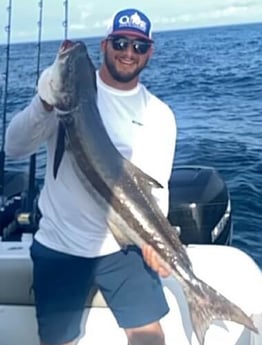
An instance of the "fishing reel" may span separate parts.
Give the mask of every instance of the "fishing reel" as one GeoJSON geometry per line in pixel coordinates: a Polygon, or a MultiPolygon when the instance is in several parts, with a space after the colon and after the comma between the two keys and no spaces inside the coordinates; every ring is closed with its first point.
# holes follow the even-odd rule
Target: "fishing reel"
{"type": "Polygon", "coordinates": [[[33,234],[36,232],[41,215],[37,205],[39,193],[39,187],[36,187],[28,193],[27,185],[28,181],[28,177],[25,173],[11,172],[7,172],[5,178],[6,182],[0,210],[0,235],[3,241],[11,241],[20,240],[22,234],[27,233],[33,234]]]}

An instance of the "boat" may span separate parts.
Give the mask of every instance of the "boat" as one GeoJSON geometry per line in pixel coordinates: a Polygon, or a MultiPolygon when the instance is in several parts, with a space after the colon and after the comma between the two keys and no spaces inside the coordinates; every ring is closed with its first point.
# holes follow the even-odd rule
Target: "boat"
{"type": "MultiPolygon", "coordinates": [[[[249,331],[241,325],[228,321],[214,321],[206,333],[205,345],[262,345],[262,273],[251,257],[239,249],[232,247],[233,222],[230,195],[223,179],[214,168],[203,166],[177,166],[172,173],[169,186],[170,194],[169,221],[178,233],[183,244],[187,246],[187,252],[192,262],[194,271],[197,275],[238,305],[248,314],[252,315],[255,324],[259,330],[259,334],[249,331]]],[[[34,192],[28,190],[30,178],[26,173],[14,171],[5,171],[5,183],[0,215],[0,323],[1,345],[39,345],[38,341],[33,292],[31,288],[32,282],[32,263],[28,252],[41,215],[37,207],[38,194],[43,182],[41,179],[37,180],[34,192]],[[28,194],[32,200],[28,204],[28,194]]],[[[124,345],[127,341],[123,330],[119,328],[112,314],[99,291],[94,290],[87,298],[82,327],[82,333],[78,345],[101,345],[109,341],[116,345],[124,345]]],[[[161,321],[166,337],[166,344],[199,345],[192,328],[186,300],[180,285],[174,278],[163,278],[162,283],[171,310],[161,321]]]]}

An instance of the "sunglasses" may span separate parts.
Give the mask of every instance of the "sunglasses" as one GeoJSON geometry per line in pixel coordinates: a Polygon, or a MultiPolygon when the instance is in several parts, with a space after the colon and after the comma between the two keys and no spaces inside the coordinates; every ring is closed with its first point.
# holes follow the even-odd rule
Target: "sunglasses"
{"type": "Polygon", "coordinates": [[[133,49],[134,53],[141,55],[143,55],[147,53],[151,46],[151,43],[145,40],[137,39],[130,39],[126,37],[118,37],[120,36],[114,37],[113,36],[108,38],[107,37],[107,41],[111,41],[112,46],[114,50],[119,51],[123,51],[127,50],[129,45],[131,44],[133,49]]]}

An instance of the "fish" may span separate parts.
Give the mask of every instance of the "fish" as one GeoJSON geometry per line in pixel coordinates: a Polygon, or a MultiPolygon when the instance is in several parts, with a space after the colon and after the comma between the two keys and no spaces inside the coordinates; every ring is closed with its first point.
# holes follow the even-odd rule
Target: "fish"
{"type": "Polygon", "coordinates": [[[161,210],[152,194],[152,188],[163,188],[160,183],[123,157],[112,142],[104,126],[97,104],[96,69],[88,53],[86,43],[79,41],[64,40],[59,49],[55,60],[52,66],[52,76],[49,83],[54,101],[55,110],[59,125],[56,151],[54,163],[54,178],[59,174],[59,167],[65,151],[70,157],[73,169],[80,180],[85,190],[92,196],[106,216],[108,226],[118,242],[123,249],[133,244],[141,248],[145,244],[151,245],[163,263],[170,271],[172,276],[180,282],[187,300],[193,329],[200,345],[204,344],[205,334],[213,320],[230,320],[241,324],[253,331],[257,332],[251,316],[247,315],[243,310],[195,275],[193,268],[185,247],[181,242],[177,233],[161,210]]]}

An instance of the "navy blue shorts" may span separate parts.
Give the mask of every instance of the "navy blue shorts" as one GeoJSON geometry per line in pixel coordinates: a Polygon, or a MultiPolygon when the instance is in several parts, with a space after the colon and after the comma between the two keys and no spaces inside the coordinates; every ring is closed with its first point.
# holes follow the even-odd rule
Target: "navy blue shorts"
{"type": "Polygon", "coordinates": [[[127,250],[96,258],[85,258],[66,254],[52,250],[34,241],[31,247],[31,256],[34,264],[33,277],[33,286],[35,297],[40,340],[50,345],[67,343],[77,338],[80,334],[80,325],[86,301],[91,288],[95,285],[101,290],[103,296],[114,315],[120,327],[125,328],[139,327],[160,320],[169,310],[162,288],[161,282],[157,274],[150,269],[145,263],[138,248],[133,246],[128,248],[127,250]]]}

